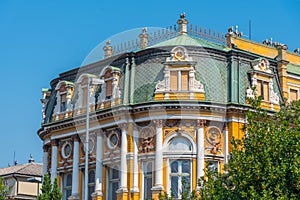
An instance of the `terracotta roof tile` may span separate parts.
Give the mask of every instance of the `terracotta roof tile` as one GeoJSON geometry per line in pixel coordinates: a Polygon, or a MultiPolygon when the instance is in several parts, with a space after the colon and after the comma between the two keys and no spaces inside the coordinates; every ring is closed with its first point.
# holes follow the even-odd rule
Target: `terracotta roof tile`
{"type": "Polygon", "coordinates": [[[22,164],[14,166],[4,168],[0,168],[0,176],[6,175],[9,174],[22,174],[27,175],[42,176],[42,170],[43,166],[42,164],[34,163],[28,163],[26,164],[22,164]]]}

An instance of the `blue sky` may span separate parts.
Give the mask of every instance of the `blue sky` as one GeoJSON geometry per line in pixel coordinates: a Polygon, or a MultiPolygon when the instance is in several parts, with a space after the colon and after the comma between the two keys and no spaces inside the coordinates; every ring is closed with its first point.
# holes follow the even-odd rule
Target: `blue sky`
{"type": "Polygon", "coordinates": [[[234,1],[166,0],[138,1],[104,0],[84,1],[54,0],[50,1],[40,0],[0,0],[0,48],[1,90],[0,107],[1,111],[0,120],[0,167],[5,167],[8,163],[12,164],[14,151],[16,152],[16,159],[21,163],[27,162],[31,152],[37,162],[42,162],[42,144],[36,133],[41,123],[41,88],[48,87],[51,80],[57,77],[59,73],[79,66],[92,49],[110,36],[130,29],[144,27],[167,27],[176,23],[180,13],[185,12],[190,23],[200,25],[225,33],[230,25],[239,25],[239,30],[248,36],[248,21],[252,21],[252,39],[260,42],[265,39],[272,37],[274,41],[287,44],[290,51],[300,46],[300,0],[256,1],[234,1]]]}

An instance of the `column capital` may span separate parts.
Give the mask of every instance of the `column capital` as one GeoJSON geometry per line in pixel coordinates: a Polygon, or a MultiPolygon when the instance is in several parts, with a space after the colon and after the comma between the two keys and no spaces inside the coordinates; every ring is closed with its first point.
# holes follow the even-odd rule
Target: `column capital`
{"type": "Polygon", "coordinates": [[[228,122],[224,123],[224,129],[222,130],[227,131],[228,131],[228,123],[226,123],[228,122]]]}
{"type": "Polygon", "coordinates": [[[49,148],[49,146],[50,145],[46,144],[44,145],[43,146],[43,152],[48,152],[49,148]]]}
{"type": "Polygon", "coordinates": [[[163,120],[153,120],[153,122],[156,126],[158,128],[162,128],[163,127],[162,124],[163,120]]]}
{"type": "Polygon", "coordinates": [[[196,123],[198,124],[196,124],[197,128],[204,128],[206,124],[206,120],[197,120],[197,122],[196,123]]]}
{"type": "Polygon", "coordinates": [[[129,130],[128,129],[128,123],[121,123],[120,125],[119,123],[119,128],[123,131],[129,130]]]}
{"type": "Polygon", "coordinates": [[[97,131],[96,132],[96,136],[103,136],[104,131],[101,129],[97,131]]]}
{"type": "Polygon", "coordinates": [[[78,134],[74,134],[76,135],[72,135],[71,137],[74,143],[75,142],[79,142],[80,138],[79,138],[78,134]]]}
{"type": "Polygon", "coordinates": [[[58,146],[58,140],[51,140],[51,146],[58,146]]]}

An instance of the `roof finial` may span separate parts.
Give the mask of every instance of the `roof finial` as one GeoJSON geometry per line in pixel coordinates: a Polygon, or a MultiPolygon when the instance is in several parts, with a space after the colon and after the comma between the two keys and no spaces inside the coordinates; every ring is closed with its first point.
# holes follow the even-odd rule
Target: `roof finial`
{"type": "Polygon", "coordinates": [[[29,158],[28,163],[34,163],[35,159],[34,161],[32,154],[30,154],[30,160],[29,158]]]}
{"type": "Polygon", "coordinates": [[[105,54],[105,58],[110,57],[113,55],[113,49],[110,43],[110,40],[108,40],[107,39],[106,44],[103,48],[105,54]]]}
{"type": "Polygon", "coordinates": [[[147,47],[148,45],[148,40],[149,36],[147,32],[147,28],[143,28],[142,31],[143,32],[139,35],[140,39],[140,49],[143,49],[147,47]]]}
{"type": "Polygon", "coordinates": [[[177,22],[177,23],[179,26],[179,33],[185,35],[187,34],[187,28],[188,20],[184,17],[186,17],[186,14],[185,13],[181,13],[180,16],[180,18],[177,22]]]}

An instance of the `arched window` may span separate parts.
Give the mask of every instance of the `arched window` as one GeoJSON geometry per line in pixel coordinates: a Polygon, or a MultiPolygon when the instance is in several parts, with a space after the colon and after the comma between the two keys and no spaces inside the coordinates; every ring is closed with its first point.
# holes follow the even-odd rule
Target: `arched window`
{"type": "Polygon", "coordinates": [[[182,137],[177,137],[173,138],[169,143],[169,147],[168,150],[171,151],[180,151],[184,152],[188,151],[192,151],[192,146],[190,142],[186,139],[182,137]]]}
{"type": "MultiPolygon", "coordinates": [[[[57,85],[55,89],[57,93],[56,96],[56,103],[53,114],[55,116],[55,120],[57,120],[63,118],[63,116],[59,117],[60,114],[63,113],[70,111],[71,107],[70,105],[71,103],[71,97],[73,92],[74,86],[75,85],[71,82],[67,81],[60,81],[57,85]]],[[[69,116],[67,115],[67,113],[65,117],[69,116]]]]}
{"type": "Polygon", "coordinates": [[[183,133],[182,135],[178,135],[168,141],[168,139],[166,140],[167,148],[167,152],[169,164],[168,192],[173,194],[175,198],[181,199],[181,192],[184,188],[184,190],[192,189],[191,185],[192,185],[191,179],[192,175],[192,157],[195,152],[193,151],[195,147],[193,146],[192,139],[187,135],[183,133]],[[185,183],[184,185],[181,183],[185,183]]]}

